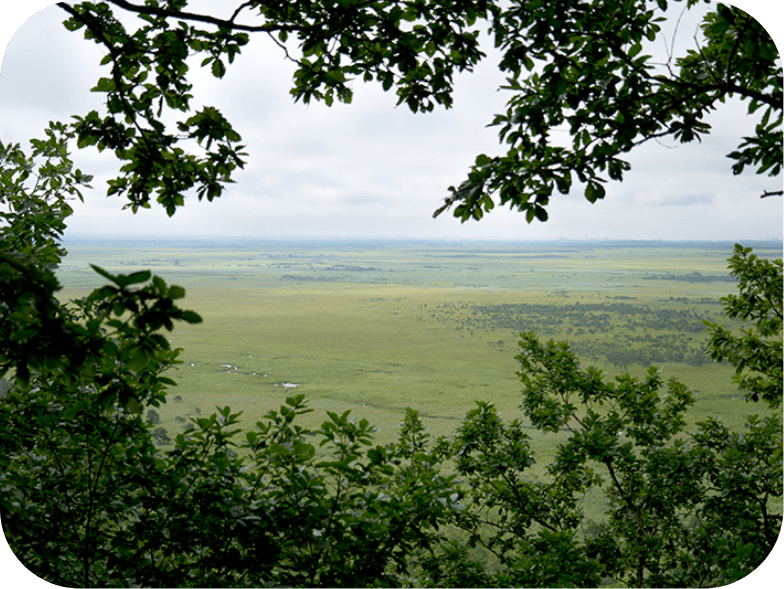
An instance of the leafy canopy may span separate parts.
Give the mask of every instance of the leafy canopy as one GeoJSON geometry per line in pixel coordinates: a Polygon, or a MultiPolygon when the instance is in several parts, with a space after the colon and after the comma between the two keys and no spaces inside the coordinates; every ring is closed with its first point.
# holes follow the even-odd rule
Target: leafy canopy
{"type": "Polygon", "coordinates": [[[190,11],[187,0],[106,1],[57,5],[70,15],[64,25],[102,47],[107,74],[92,89],[106,95],[105,112],[92,111],[74,118],[79,145],[112,150],[123,163],[120,175],[109,182],[109,193],[124,196],[132,210],[148,206],[154,197],[172,216],[192,188],[200,199],[218,198],[246,159],[240,134],[214,105],[194,110],[190,69],[200,64],[220,79],[253,36],[266,35],[279,47],[283,57],[296,65],[290,94],[306,103],[312,100],[351,102],[353,80],[379,83],[413,111],[430,111],[437,105],[450,106],[454,73],[471,69],[483,56],[477,36],[485,28],[502,54],[499,66],[508,76],[503,89],[510,94],[506,111],[491,119],[507,152],[494,158],[480,153],[464,182],[452,187],[435,217],[450,209],[460,220],[479,219],[499,204],[523,211],[528,222],[548,220],[547,206],[555,192],[567,194],[578,187],[591,203],[605,197],[607,180],[621,181],[631,167],[624,155],[648,140],[669,137],[682,143],[697,140],[712,129],[705,118],[729,98],[739,97],[758,122],[754,136],[744,138],[729,155],[734,175],[750,168],[759,174],[779,175],[782,163],[782,66],[776,47],[762,26],[742,10],[719,3],[701,21],[701,39],[682,56],[670,55],[660,64],[647,52],[664,38],[660,24],[680,8],[695,9],[700,0],[626,0],[614,3],[585,0],[516,0],[507,4],[481,0],[410,0],[274,2],[251,1],[238,4],[231,14],[190,11]],[[132,25],[115,13],[137,16],[132,25]],[[564,143],[554,137],[566,130],[570,139],[564,143]]]}
{"type": "Polygon", "coordinates": [[[92,91],[106,94],[106,114],[95,111],[74,118],[79,147],[93,146],[112,150],[123,164],[120,176],[109,182],[109,194],[125,196],[132,211],[147,207],[154,196],[171,217],[183,203],[186,191],[195,189],[199,199],[219,197],[235,171],[246,163],[240,135],[214,105],[192,112],[192,86],[187,77],[196,60],[220,79],[253,35],[266,35],[278,45],[284,57],[296,64],[291,95],[306,103],[315,100],[352,102],[351,80],[378,81],[386,91],[394,87],[400,104],[405,104],[413,111],[430,111],[438,104],[450,107],[453,75],[457,71],[470,70],[484,54],[478,48],[476,21],[488,13],[488,0],[417,1],[314,1],[290,3],[252,1],[240,3],[228,18],[189,12],[187,0],[146,0],[142,5],[122,0],[57,4],[70,15],[64,24],[71,31],[83,30],[85,38],[101,46],[106,55],[100,63],[109,67],[108,75],[99,79],[92,91]],[[115,10],[137,15],[136,29],[126,26],[115,14],[115,10]],[[173,116],[176,121],[173,129],[164,122],[173,116]]]}
{"type": "MultiPolygon", "coordinates": [[[[666,19],[667,1],[628,0],[621,2],[596,2],[589,0],[527,0],[495,13],[492,27],[496,46],[503,51],[500,68],[508,74],[505,90],[511,93],[506,112],[492,119],[507,154],[494,157],[479,154],[465,181],[451,191],[435,216],[451,208],[460,220],[479,219],[499,204],[525,212],[527,221],[548,219],[546,207],[555,192],[567,195],[578,182],[586,199],[592,203],[605,197],[607,180],[621,181],[631,167],[623,155],[649,140],[668,137],[685,144],[712,130],[705,118],[729,98],[738,97],[747,103],[748,114],[758,118],[754,137],[746,137],[730,155],[733,174],[739,174],[747,167],[774,177],[782,172],[782,64],[773,41],[759,23],[740,9],[721,4],[707,13],[701,24],[702,42],[682,56],[669,55],[666,63],[658,63],[645,51],[662,38],[660,23],[666,19]],[[555,132],[567,131],[569,139],[564,143],[555,132]]],[[[687,0],[688,9],[698,4],[698,0],[687,0]]]]}
{"type": "Polygon", "coordinates": [[[782,288],[782,261],[759,258],[749,249],[736,244],[734,254],[730,261],[730,274],[738,279],[738,295],[732,294],[722,298],[725,305],[725,316],[752,323],[738,335],[733,334],[722,325],[706,321],[710,334],[710,356],[717,362],[727,361],[737,369],[733,379],[741,390],[745,391],[747,399],[753,401],[763,400],[773,407],[781,406],[784,381],[782,370],[782,288]]]}

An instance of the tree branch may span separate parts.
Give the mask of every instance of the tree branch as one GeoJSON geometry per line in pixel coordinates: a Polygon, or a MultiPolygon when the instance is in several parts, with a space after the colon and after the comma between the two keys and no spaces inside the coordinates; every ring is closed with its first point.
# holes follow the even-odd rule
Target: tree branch
{"type": "Polygon", "coordinates": [[[229,20],[217,18],[212,16],[195,13],[172,10],[146,5],[142,6],[134,4],[125,0],[108,0],[110,4],[114,5],[125,10],[139,14],[149,14],[166,18],[175,18],[190,21],[200,22],[214,25],[225,29],[250,32],[266,32],[282,30],[290,31],[297,30],[296,27],[268,24],[253,26],[236,23],[234,21],[240,10],[251,4],[250,2],[246,2],[238,8],[229,20]]]}
{"type": "Polygon", "coordinates": [[[119,57],[118,50],[95,25],[94,19],[77,11],[69,5],[61,2],[56,5],[65,11],[75,18],[81,20],[90,31],[99,39],[101,44],[105,46],[112,58],[112,76],[116,90],[124,108],[124,113],[140,133],[141,139],[148,144],[144,136],[144,131],[137,121],[136,112],[131,104],[121,77],[118,63],[119,57]]]}

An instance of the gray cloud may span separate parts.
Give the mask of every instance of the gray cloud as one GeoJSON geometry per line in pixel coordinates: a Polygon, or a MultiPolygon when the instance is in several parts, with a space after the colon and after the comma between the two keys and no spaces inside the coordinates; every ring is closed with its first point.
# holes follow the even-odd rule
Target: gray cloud
{"type": "Polygon", "coordinates": [[[696,205],[713,205],[716,201],[716,197],[711,195],[686,195],[684,196],[668,196],[661,200],[660,202],[651,204],[651,206],[668,207],[690,207],[696,205]]]}

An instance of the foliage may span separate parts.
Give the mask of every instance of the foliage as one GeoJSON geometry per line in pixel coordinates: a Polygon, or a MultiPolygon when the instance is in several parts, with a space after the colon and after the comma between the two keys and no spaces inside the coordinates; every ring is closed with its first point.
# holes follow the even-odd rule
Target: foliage
{"type": "MultiPolygon", "coordinates": [[[[296,100],[352,101],[351,80],[378,81],[386,91],[395,86],[399,101],[415,111],[450,105],[454,71],[470,70],[484,55],[478,47],[479,26],[484,21],[502,55],[499,67],[509,75],[503,89],[511,93],[506,112],[492,118],[507,153],[493,158],[480,153],[464,182],[453,187],[435,217],[451,207],[460,220],[478,219],[501,203],[526,213],[527,222],[548,220],[547,206],[555,191],[566,195],[579,182],[590,203],[605,197],[607,179],[621,181],[631,165],[621,157],[648,140],[669,137],[684,144],[711,132],[705,117],[732,96],[748,102],[748,113],[759,117],[754,137],[746,137],[730,155],[734,175],[749,167],[774,177],[782,171],[782,68],[774,42],[760,24],[742,10],[720,3],[702,18],[700,41],[683,56],[669,55],[663,65],[644,52],[660,37],[669,6],[667,0],[632,0],[610,4],[585,0],[517,1],[505,6],[484,0],[393,2],[312,2],[290,5],[253,1],[238,5],[229,18],[188,11],[188,0],[144,1],[58,3],[70,15],[64,25],[103,47],[110,71],[92,90],[106,94],[106,115],[94,111],[74,119],[79,145],[110,149],[125,163],[120,176],[109,182],[109,194],[125,195],[132,210],[149,206],[153,194],[171,216],[184,202],[184,193],[194,187],[199,198],[218,198],[245,157],[239,134],[215,106],[207,106],[191,115],[190,58],[196,57],[220,79],[254,35],[267,35],[296,66],[291,93],[296,100]],[[572,144],[564,146],[552,138],[553,132],[567,128],[572,144]],[[135,14],[139,20],[134,31],[114,14],[135,14]],[[176,131],[167,130],[165,112],[177,116],[176,131]],[[196,142],[204,155],[189,152],[196,142]]],[[[680,0],[691,10],[700,0],[680,0]]]]}
{"type": "MultiPolygon", "coordinates": [[[[699,424],[696,433],[685,432],[684,414],[693,401],[693,393],[679,381],[670,378],[665,395],[660,393],[663,384],[657,369],[651,367],[642,381],[622,374],[614,383],[604,383],[601,372],[591,368],[583,371],[568,344],[551,341],[542,346],[531,332],[523,335],[520,355],[524,413],[538,430],[555,433],[564,428],[571,434],[548,469],[554,486],[568,482],[567,492],[548,495],[559,500],[554,509],[573,509],[574,499],[593,485],[603,486],[603,479],[607,479],[608,518],[595,536],[586,538],[585,555],[595,559],[602,573],[634,586],[705,586],[733,582],[755,569],[771,551],[781,530],[782,466],[782,421],[778,412],[762,419],[756,414],[748,416],[745,433],[732,432],[715,417],[699,424]]],[[[736,317],[740,305],[754,324],[744,335],[763,333],[771,340],[764,373],[781,371],[781,320],[776,321],[776,310],[781,308],[782,264],[750,256],[751,250],[738,245],[729,261],[732,274],[738,277],[740,296],[725,297],[725,316],[736,317]]],[[[716,360],[726,358],[739,370],[747,368],[758,352],[758,342],[739,349],[734,356],[722,352],[727,343],[714,335],[728,333],[720,326],[706,322],[714,333],[708,347],[716,360]]],[[[777,389],[766,381],[758,398],[750,394],[748,401],[765,400],[770,407],[779,407],[782,393],[779,377],[777,389]]],[[[482,451],[493,452],[491,443],[482,451]]],[[[741,386],[750,381],[739,379],[741,386]]]]}
{"type": "Polygon", "coordinates": [[[137,482],[127,478],[120,465],[153,450],[149,435],[139,416],[143,405],[158,405],[164,399],[164,387],[174,382],[160,374],[175,362],[179,351],[171,349],[168,340],[157,332],[162,328],[173,329],[172,320],[201,321],[197,314],[179,308],[173,303],[185,293],[146,272],[119,276],[95,269],[113,283],[66,307],[55,296],[60,287],[53,271],[65,252],[57,241],[72,210],[66,199],[88,183],[89,177],[74,169],[65,148],[69,135],[61,124],[51,124],[45,140],[32,140],[33,152],[28,157],[18,145],[0,144],[3,212],[0,233],[1,268],[0,365],[3,374],[13,374],[12,386],[6,390],[0,410],[3,427],[0,481],[4,529],[30,568],[45,577],[59,577],[67,584],[91,584],[91,563],[107,550],[96,535],[106,519],[133,506],[133,501],[123,501],[125,495],[133,496],[137,482]]]}
{"type": "MultiPolygon", "coordinates": [[[[364,419],[357,423],[333,412],[317,432],[296,426],[294,418],[308,411],[302,395],[288,399],[278,412],[273,411],[238,443],[237,416],[226,407],[209,417],[194,419],[191,431],[176,436],[174,448],[162,454],[152,443],[157,433],[136,414],[117,404],[106,404],[91,386],[76,387],[62,380],[34,390],[13,387],[0,405],[3,430],[2,519],[6,535],[18,558],[36,575],[64,586],[234,586],[291,585],[304,586],[385,586],[399,584],[411,555],[437,541],[436,531],[452,510],[461,493],[453,487],[454,475],[440,475],[438,465],[411,451],[417,441],[404,430],[398,447],[372,447],[372,428],[364,419]],[[318,447],[307,438],[321,438],[318,447]]],[[[416,430],[418,417],[411,411],[407,422],[416,430]]]]}
{"type": "MultiPolygon", "coordinates": [[[[454,215],[464,221],[480,218],[499,204],[525,212],[527,221],[548,220],[547,205],[555,192],[567,195],[578,181],[590,203],[605,197],[607,179],[621,181],[631,166],[622,156],[650,139],[669,137],[684,144],[711,132],[705,117],[732,96],[748,102],[748,113],[759,117],[754,137],[746,137],[730,155],[734,175],[749,167],[774,177],[782,171],[782,66],[774,43],[762,26],[744,11],[720,3],[704,17],[701,26],[702,42],[682,56],[669,55],[665,65],[655,62],[646,45],[662,37],[660,23],[666,19],[667,0],[630,0],[622,2],[595,2],[590,0],[518,1],[495,13],[492,27],[496,46],[504,53],[499,66],[508,74],[506,89],[512,93],[505,113],[496,115],[491,124],[499,128],[499,140],[508,147],[506,154],[494,157],[478,155],[465,181],[453,188],[435,216],[454,206],[454,215]],[[552,136],[556,130],[568,130],[568,146],[552,136]]],[[[686,0],[689,8],[699,4],[699,0],[686,0]]]]}
{"type": "Polygon", "coordinates": [[[736,368],[734,380],[741,390],[746,391],[748,400],[757,401],[761,399],[774,407],[780,407],[784,380],[782,373],[782,261],[761,259],[753,254],[751,249],[736,244],[734,254],[730,260],[730,274],[739,278],[739,294],[723,297],[726,316],[752,322],[751,328],[741,330],[741,336],[734,335],[724,326],[706,321],[705,325],[709,328],[711,356],[717,363],[726,360],[736,368]]]}
{"type": "Polygon", "coordinates": [[[26,155],[19,145],[0,144],[0,262],[0,309],[3,313],[0,317],[0,377],[13,367],[18,378],[25,379],[29,373],[30,364],[36,365],[44,359],[72,349],[70,334],[52,293],[60,287],[53,273],[65,251],[58,242],[65,228],[65,220],[73,211],[67,201],[69,196],[81,197],[80,189],[89,186],[90,177],[74,168],[67,151],[67,133],[65,125],[52,123],[46,131],[46,140],[32,140],[32,155],[26,155]],[[34,170],[37,158],[40,163],[38,174],[34,170]]]}
{"type": "Polygon", "coordinates": [[[245,163],[241,136],[215,106],[207,106],[191,115],[192,85],[188,80],[191,59],[198,56],[215,77],[221,79],[252,36],[267,35],[296,66],[291,94],[306,103],[313,100],[352,102],[351,80],[378,81],[386,91],[395,86],[399,104],[404,103],[413,111],[431,111],[437,103],[450,107],[453,72],[469,69],[484,55],[478,48],[476,20],[488,13],[488,0],[459,0],[446,3],[424,0],[402,3],[390,0],[333,2],[325,1],[290,3],[250,1],[238,5],[229,18],[189,12],[187,0],[146,0],[142,5],[122,0],[57,4],[70,15],[64,24],[71,31],[83,29],[85,38],[98,44],[107,52],[101,63],[110,67],[108,75],[99,79],[93,91],[106,94],[106,115],[93,111],[75,119],[79,148],[91,145],[112,151],[124,163],[121,176],[109,181],[109,193],[127,197],[130,209],[147,208],[154,194],[170,216],[184,203],[184,193],[194,187],[199,199],[219,197],[237,169],[245,163]],[[135,27],[127,26],[115,11],[139,16],[135,27]],[[176,130],[168,130],[164,121],[177,116],[176,130]],[[298,51],[290,47],[295,40],[298,51]]]}

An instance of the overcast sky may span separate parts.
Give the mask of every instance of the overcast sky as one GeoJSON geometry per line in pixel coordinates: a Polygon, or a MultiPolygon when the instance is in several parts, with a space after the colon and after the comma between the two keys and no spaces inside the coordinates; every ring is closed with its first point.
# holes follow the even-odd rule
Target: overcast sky
{"type": "MultiPolygon", "coordinates": [[[[220,200],[199,204],[194,197],[171,220],[160,210],[132,212],[120,210],[125,201],[105,197],[105,181],[116,167],[116,160],[89,147],[74,156],[84,172],[95,174],[94,188],[69,222],[68,235],[222,235],[268,237],[319,237],[455,239],[707,239],[711,240],[780,239],[782,235],[782,198],[758,198],[763,191],[781,189],[782,181],[748,173],[734,178],[725,155],[737,146],[740,136],[753,133],[753,121],[740,103],[728,105],[711,118],[715,131],[700,144],[648,143],[629,156],[632,168],[623,183],[608,183],[606,199],[591,206],[579,192],[552,198],[549,222],[527,225],[523,215],[498,208],[479,222],[461,223],[447,213],[435,220],[431,218],[450,186],[461,183],[477,153],[500,154],[496,130],[485,127],[495,113],[503,111],[506,96],[496,90],[502,81],[492,54],[472,73],[457,78],[454,109],[414,115],[405,107],[394,108],[395,96],[373,85],[356,84],[352,105],[294,104],[288,92],[293,69],[266,39],[254,39],[220,82],[197,68],[194,103],[218,106],[242,135],[250,160],[220,200]]],[[[66,14],[54,5],[36,12],[47,0],[0,0],[0,50],[7,44],[0,71],[0,139],[19,143],[40,135],[49,120],[64,120],[100,106],[101,96],[88,92],[101,74],[101,49],[60,25],[66,14]]],[[[759,16],[781,48],[783,36],[778,2],[748,0],[737,3],[759,16]]],[[[678,40],[689,43],[697,27],[694,21],[681,23],[678,40]]]]}

